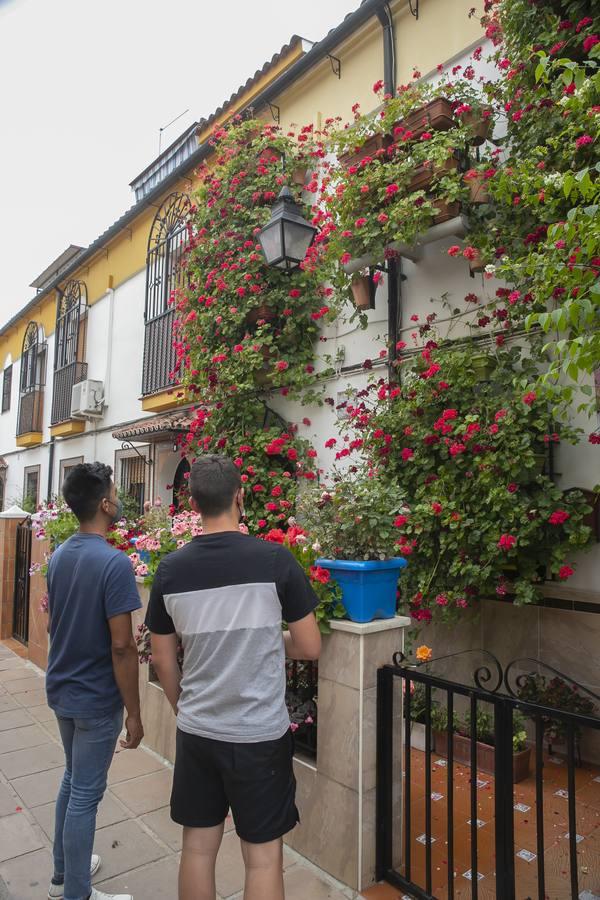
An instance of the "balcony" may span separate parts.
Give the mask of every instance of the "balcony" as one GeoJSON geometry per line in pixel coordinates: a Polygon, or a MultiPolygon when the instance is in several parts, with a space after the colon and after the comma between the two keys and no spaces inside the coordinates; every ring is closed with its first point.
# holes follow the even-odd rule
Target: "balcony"
{"type": "Polygon", "coordinates": [[[21,447],[33,446],[42,442],[43,418],[43,388],[38,385],[21,393],[20,398],[17,426],[17,445],[21,447]]]}
{"type": "Polygon", "coordinates": [[[153,410],[159,410],[172,407],[177,405],[176,393],[178,392],[170,377],[176,365],[176,353],[173,343],[174,310],[170,309],[145,324],[145,334],[142,385],[142,395],[150,401],[147,406],[144,402],[144,409],[153,410]],[[164,399],[162,403],[149,400],[157,394],[163,394],[164,399]]]}
{"type": "Polygon", "coordinates": [[[77,362],[72,362],[54,372],[53,394],[51,416],[52,436],[59,436],[64,433],[76,433],[83,430],[85,426],[83,422],[71,420],[71,399],[73,386],[86,379],[88,368],[87,363],[77,362]],[[69,428],[68,432],[63,427],[65,423],[69,428]]]}

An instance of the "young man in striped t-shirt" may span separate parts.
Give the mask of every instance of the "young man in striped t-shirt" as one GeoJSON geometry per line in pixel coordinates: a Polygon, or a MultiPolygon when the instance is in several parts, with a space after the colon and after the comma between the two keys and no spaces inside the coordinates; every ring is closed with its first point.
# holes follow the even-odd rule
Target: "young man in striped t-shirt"
{"type": "Polygon", "coordinates": [[[238,526],[243,514],[243,490],[238,469],[227,457],[208,455],[194,463],[189,480],[193,506],[202,516],[204,534],[162,560],[155,576],[146,619],[152,638],[153,665],[177,717],[176,757],[171,807],[172,819],[184,827],[179,884],[179,900],[213,900],[215,896],[215,864],[223,833],[225,819],[231,807],[246,866],[245,900],[281,900],[283,896],[282,836],[298,824],[293,767],[293,742],[285,699],[285,659],[317,659],[320,651],[320,633],[313,613],[318,601],[303,570],[286,548],[241,533],[238,526]],[[183,673],[177,663],[178,635],[184,650],[183,673]],[[289,630],[281,631],[284,620],[289,630]]]}

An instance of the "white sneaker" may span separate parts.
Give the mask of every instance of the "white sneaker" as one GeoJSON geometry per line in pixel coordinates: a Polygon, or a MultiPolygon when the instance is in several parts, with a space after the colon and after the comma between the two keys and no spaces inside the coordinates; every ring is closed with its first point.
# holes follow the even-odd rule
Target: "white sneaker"
{"type": "Polygon", "coordinates": [[[115,895],[111,894],[107,894],[96,889],[92,887],[92,892],[90,896],[89,900],[133,900],[132,895],[128,894],[119,894],[115,895]]]}
{"type": "MultiPolygon", "coordinates": [[[[63,900],[64,894],[64,884],[56,885],[51,883],[48,892],[48,900],[63,900]]],[[[90,874],[92,878],[98,871],[101,865],[101,856],[92,853],[90,869],[90,874]]]]}

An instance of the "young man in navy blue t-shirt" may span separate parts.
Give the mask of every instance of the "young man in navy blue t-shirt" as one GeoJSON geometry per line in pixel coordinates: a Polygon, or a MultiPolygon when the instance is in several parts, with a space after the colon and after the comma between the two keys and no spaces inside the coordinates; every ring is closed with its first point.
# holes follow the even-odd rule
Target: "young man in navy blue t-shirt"
{"type": "Polygon", "coordinates": [[[100,867],[100,857],[92,855],[97,809],[106,788],[107,774],[123,723],[123,706],[127,707],[126,738],[120,742],[123,749],[135,749],[143,738],[138,685],[138,659],[130,614],[141,607],[130,559],[107,543],[106,536],[112,524],[122,518],[122,505],[117,498],[110,467],[97,463],[75,465],[62,485],[64,498],[80,523],[79,531],[56,549],[49,562],[48,576],[50,650],[46,680],[48,703],[55,712],[65,752],[65,772],[56,803],[54,850],[54,873],[48,894],[49,900],[131,900],[130,895],[108,895],[91,887],[91,878],[100,867]]]}

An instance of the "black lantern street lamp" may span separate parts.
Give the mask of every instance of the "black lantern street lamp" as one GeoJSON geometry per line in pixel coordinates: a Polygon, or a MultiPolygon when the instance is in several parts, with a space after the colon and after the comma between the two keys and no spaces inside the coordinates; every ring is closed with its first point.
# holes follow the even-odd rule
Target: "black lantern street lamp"
{"type": "Polygon", "coordinates": [[[258,236],[263,254],[268,265],[276,267],[284,271],[289,272],[297,268],[303,260],[317,233],[317,229],[305,220],[288,187],[284,185],[272,210],[269,222],[259,231],[258,236]]]}

